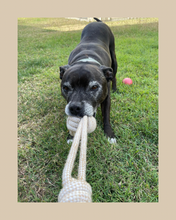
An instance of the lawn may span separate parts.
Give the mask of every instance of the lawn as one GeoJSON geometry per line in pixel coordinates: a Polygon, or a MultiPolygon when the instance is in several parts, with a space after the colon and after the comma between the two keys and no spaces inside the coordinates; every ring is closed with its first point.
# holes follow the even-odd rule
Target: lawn
{"type": "MultiPolygon", "coordinates": [[[[117,145],[111,145],[108,141],[103,132],[101,111],[98,109],[96,130],[88,136],[87,163],[86,181],[91,185],[93,193],[92,198],[93,202],[158,202],[158,18],[143,18],[123,21],[107,21],[115,36],[116,54],[118,63],[117,80],[118,93],[111,93],[111,123],[117,138],[117,145]],[[132,85],[124,85],[121,80],[129,76],[133,81],[132,85]]],[[[71,146],[66,143],[68,131],[66,127],[66,116],[64,111],[66,102],[61,95],[59,73],[59,66],[66,65],[70,53],[80,41],[81,31],[88,22],[59,18],[18,18],[18,25],[18,202],[57,202],[57,197],[62,187],[62,171],[71,146]]],[[[77,176],[79,154],[74,165],[73,178],[77,176]]]]}

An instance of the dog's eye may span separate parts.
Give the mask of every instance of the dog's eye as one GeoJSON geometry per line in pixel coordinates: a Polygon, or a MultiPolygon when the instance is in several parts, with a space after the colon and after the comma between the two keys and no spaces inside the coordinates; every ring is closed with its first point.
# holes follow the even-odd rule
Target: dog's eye
{"type": "Polygon", "coordinates": [[[65,86],[63,86],[63,90],[67,92],[69,91],[69,87],[65,86]]]}
{"type": "Polygon", "coordinates": [[[92,90],[94,91],[98,89],[98,85],[95,85],[91,87],[91,91],[92,90]]]}

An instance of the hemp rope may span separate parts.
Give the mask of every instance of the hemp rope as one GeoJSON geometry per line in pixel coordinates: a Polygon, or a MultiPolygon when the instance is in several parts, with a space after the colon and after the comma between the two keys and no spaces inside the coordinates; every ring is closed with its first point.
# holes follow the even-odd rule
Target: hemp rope
{"type": "Polygon", "coordinates": [[[94,117],[89,117],[85,116],[81,119],[69,116],[67,120],[67,127],[69,130],[71,135],[74,135],[74,139],[67,159],[64,168],[62,175],[62,185],[63,187],[60,192],[58,196],[58,202],[92,202],[92,197],[91,199],[92,191],[90,184],[86,182],[86,163],[87,141],[87,133],[90,133],[94,131],[96,127],[96,121],[94,117]],[[79,144],[79,143],[81,139],[80,153],[79,162],[78,175],[78,179],[72,178],[71,175],[79,144]],[[75,124],[77,123],[78,125],[78,121],[79,123],[77,130],[75,124]]]}

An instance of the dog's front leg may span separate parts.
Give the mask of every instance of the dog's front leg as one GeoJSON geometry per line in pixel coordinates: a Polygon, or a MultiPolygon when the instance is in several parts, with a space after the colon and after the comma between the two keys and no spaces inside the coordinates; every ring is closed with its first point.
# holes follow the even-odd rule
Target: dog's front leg
{"type": "Polygon", "coordinates": [[[108,137],[109,142],[113,143],[116,142],[116,139],[113,131],[111,127],[110,120],[110,107],[111,103],[110,94],[110,82],[108,82],[108,94],[105,100],[101,103],[101,107],[103,119],[104,128],[104,132],[108,137]]]}

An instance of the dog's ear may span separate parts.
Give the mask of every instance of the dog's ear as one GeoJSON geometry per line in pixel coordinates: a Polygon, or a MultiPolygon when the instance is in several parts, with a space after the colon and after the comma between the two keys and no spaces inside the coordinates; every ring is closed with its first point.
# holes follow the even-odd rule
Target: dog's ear
{"type": "Polygon", "coordinates": [[[64,74],[67,69],[69,69],[70,65],[64,65],[66,66],[61,66],[60,69],[60,79],[62,80],[64,74]]]}
{"type": "Polygon", "coordinates": [[[103,65],[100,67],[102,71],[103,72],[105,77],[107,80],[108,81],[112,80],[113,78],[113,69],[109,67],[103,66],[103,65]]]}

